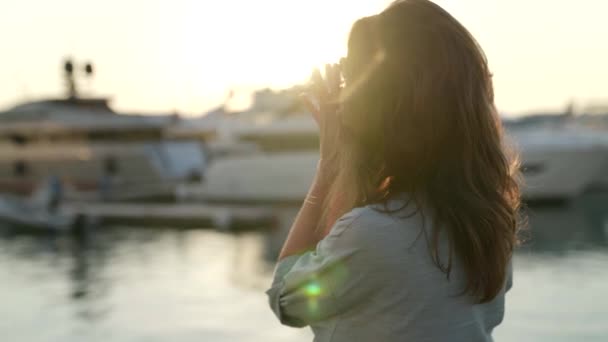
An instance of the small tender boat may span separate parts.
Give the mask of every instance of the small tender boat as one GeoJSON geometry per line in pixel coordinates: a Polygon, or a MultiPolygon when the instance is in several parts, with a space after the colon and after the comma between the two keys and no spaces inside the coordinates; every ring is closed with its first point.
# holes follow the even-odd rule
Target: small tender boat
{"type": "Polygon", "coordinates": [[[60,196],[58,188],[54,186],[53,182],[49,182],[47,186],[42,187],[29,198],[25,198],[13,195],[6,194],[0,195],[0,222],[12,227],[21,228],[38,231],[64,231],[69,229],[76,223],[76,216],[63,212],[59,206],[60,196]]]}

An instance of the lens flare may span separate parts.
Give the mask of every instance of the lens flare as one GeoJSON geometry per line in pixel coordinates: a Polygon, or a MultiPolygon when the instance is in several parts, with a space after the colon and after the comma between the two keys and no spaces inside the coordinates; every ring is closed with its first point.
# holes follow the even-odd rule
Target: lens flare
{"type": "Polygon", "coordinates": [[[322,290],[320,285],[316,282],[313,282],[306,285],[305,290],[307,296],[312,297],[317,297],[320,295],[321,295],[322,290]]]}

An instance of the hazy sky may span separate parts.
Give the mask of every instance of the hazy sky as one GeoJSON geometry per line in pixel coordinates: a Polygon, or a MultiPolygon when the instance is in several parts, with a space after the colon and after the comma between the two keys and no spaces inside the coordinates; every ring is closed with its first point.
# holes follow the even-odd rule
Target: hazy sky
{"type": "MultiPolygon", "coordinates": [[[[64,56],[69,55],[82,62],[92,59],[98,71],[89,88],[96,94],[112,96],[114,109],[131,111],[179,111],[188,114],[199,114],[220,103],[231,88],[238,95],[233,102],[238,106],[252,89],[267,86],[281,88],[306,79],[313,66],[337,59],[344,54],[346,37],[352,23],[358,17],[378,12],[390,1],[384,0],[122,0],[3,0],[0,6],[0,107],[8,107],[20,101],[60,95],[63,89],[60,68],[64,56]]],[[[515,114],[537,110],[561,110],[571,98],[583,103],[605,100],[608,104],[608,0],[436,0],[471,30],[486,51],[494,74],[497,103],[502,111],[515,114]]]]}

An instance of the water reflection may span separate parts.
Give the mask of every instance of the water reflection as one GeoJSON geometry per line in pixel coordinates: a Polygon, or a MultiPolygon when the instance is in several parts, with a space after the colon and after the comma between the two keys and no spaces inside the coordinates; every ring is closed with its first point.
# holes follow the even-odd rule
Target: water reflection
{"type": "Polygon", "coordinates": [[[604,194],[590,194],[575,201],[553,205],[529,206],[526,211],[529,223],[529,230],[523,233],[526,240],[524,251],[540,252],[565,253],[572,250],[604,248],[608,245],[608,196],[604,194]]]}
{"type": "MultiPolygon", "coordinates": [[[[83,230],[71,235],[25,235],[8,226],[0,229],[0,289],[4,305],[0,307],[0,317],[9,317],[0,327],[8,341],[131,341],[142,340],[163,341],[170,340],[193,341],[310,341],[310,332],[279,327],[267,307],[263,291],[268,283],[273,264],[286,233],[286,227],[297,210],[293,208],[282,211],[284,228],[269,234],[253,233],[233,235],[202,230],[138,229],[123,227],[102,227],[96,230],[83,230]]],[[[544,206],[533,205],[528,210],[530,228],[526,245],[518,253],[516,275],[519,284],[552,283],[556,274],[561,274],[575,283],[597,283],[596,270],[608,268],[608,194],[594,194],[567,204],[544,206]]],[[[545,316],[550,309],[541,305],[530,306],[528,296],[542,297],[542,289],[526,288],[524,292],[514,292],[510,308],[519,317],[500,331],[502,335],[520,340],[535,327],[524,320],[545,316]]],[[[548,331],[534,333],[529,341],[560,340],[548,331]]],[[[577,287],[562,286],[554,291],[566,296],[573,295],[577,287]]],[[[608,330],[595,327],[591,337],[608,336],[608,330]]],[[[580,315],[568,319],[587,321],[584,311],[586,306],[579,306],[580,315]]],[[[607,310],[594,310],[594,315],[608,319],[607,310]]],[[[588,294],[604,298],[604,293],[588,294]]]]}
{"type": "Polygon", "coordinates": [[[75,314],[80,319],[93,321],[102,319],[110,313],[110,308],[104,300],[104,298],[111,285],[103,275],[106,267],[107,261],[106,249],[100,244],[96,243],[97,239],[96,232],[90,229],[83,228],[74,232],[70,240],[69,246],[66,252],[69,253],[70,266],[69,271],[70,286],[69,295],[73,300],[75,304],[75,314]]]}

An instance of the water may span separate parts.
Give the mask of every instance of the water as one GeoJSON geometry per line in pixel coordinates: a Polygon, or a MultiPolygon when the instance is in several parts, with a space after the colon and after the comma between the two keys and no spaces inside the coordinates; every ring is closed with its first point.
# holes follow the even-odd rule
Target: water
{"type": "MultiPolygon", "coordinates": [[[[21,235],[4,230],[0,239],[0,332],[4,340],[25,342],[136,341],[312,341],[307,329],[294,329],[280,326],[268,308],[263,292],[269,283],[272,264],[267,262],[270,239],[262,233],[228,234],[202,230],[148,229],[121,227],[104,227],[81,237],[21,235]]],[[[519,251],[514,259],[515,271],[514,288],[508,295],[506,320],[495,332],[496,341],[607,341],[608,334],[608,195],[594,195],[566,206],[550,207],[532,207],[530,215],[531,236],[528,246],[519,251]]]]}

